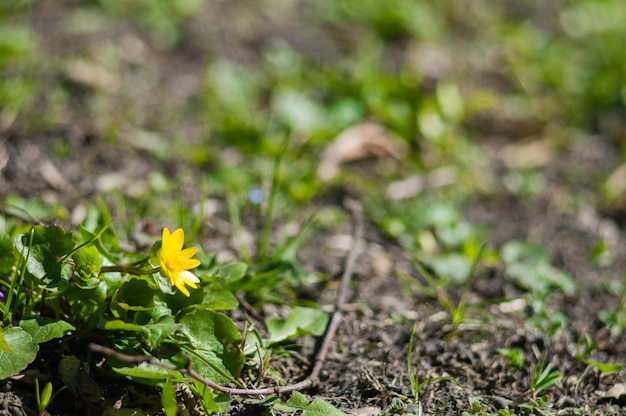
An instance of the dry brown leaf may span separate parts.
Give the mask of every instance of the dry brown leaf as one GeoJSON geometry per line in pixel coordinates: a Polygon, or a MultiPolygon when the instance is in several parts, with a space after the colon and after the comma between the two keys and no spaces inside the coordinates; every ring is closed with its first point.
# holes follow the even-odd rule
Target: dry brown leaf
{"type": "Polygon", "coordinates": [[[410,44],[407,50],[406,60],[409,67],[413,68],[428,78],[437,79],[445,78],[453,67],[453,61],[450,52],[438,45],[434,44],[429,44],[421,42],[415,43],[410,44]]]}
{"type": "Polygon", "coordinates": [[[544,138],[520,143],[515,143],[508,145],[501,150],[500,157],[506,167],[516,169],[522,168],[529,169],[545,166],[553,160],[554,156],[554,149],[552,144],[544,138]]]}
{"type": "Polygon", "coordinates": [[[391,274],[395,266],[393,258],[389,254],[385,253],[380,253],[373,256],[370,262],[372,268],[374,272],[377,276],[386,276],[391,274]]]}
{"type": "Polygon", "coordinates": [[[98,63],[81,59],[76,59],[71,61],[66,65],[65,72],[67,77],[74,82],[107,92],[114,90],[118,86],[118,81],[112,73],[98,63]]]}
{"type": "Polygon", "coordinates": [[[626,383],[617,383],[611,387],[607,392],[600,392],[604,394],[599,394],[605,399],[613,399],[617,400],[622,399],[625,395],[626,397],[626,383]]]}
{"type": "Polygon", "coordinates": [[[38,167],[41,174],[44,180],[50,185],[54,188],[65,193],[71,189],[71,185],[59,170],[49,158],[43,157],[40,162],[38,167]]]}
{"type": "Polygon", "coordinates": [[[411,198],[417,196],[425,189],[432,189],[441,187],[455,183],[458,178],[458,169],[453,166],[442,166],[432,171],[427,175],[421,175],[415,174],[389,184],[385,192],[389,198],[396,200],[411,198]]]}
{"type": "Polygon", "coordinates": [[[337,175],[339,168],[343,163],[360,160],[372,157],[378,158],[389,157],[400,159],[405,152],[406,144],[391,137],[388,131],[381,125],[372,121],[366,121],[349,128],[340,133],[330,145],[325,149],[321,163],[318,169],[318,177],[323,180],[331,180],[337,175]]]}

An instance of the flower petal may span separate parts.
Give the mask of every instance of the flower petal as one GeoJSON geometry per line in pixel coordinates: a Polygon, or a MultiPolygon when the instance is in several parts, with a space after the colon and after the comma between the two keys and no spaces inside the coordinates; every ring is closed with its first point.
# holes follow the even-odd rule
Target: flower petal
{"type": "Polygon", "coordinates": [[[192,269],[197,267],[200,266],[201,262],[199,260],[195,259],[187,259],[182,262],[181,263],[182,266],[181,269],[186,270],[192,269]]]}
{"type": "Polygon", "coordinates": [[[175,283],[175,287],[177,287],[185,296],[189,297],[190,295],[190,293],[188,289],[187,289],[182,281],[178,281],[175,283]]]}
{"type": "Polygon", "coordinates": [[[187,248],[181,251],[180,252],[179,256],[186,258],[190,258],[194,256],[197,252],[199,250],[195,247],[190,247],[192,248],[187,248]]]}
{"type": "Polygon", "coordinates": [[[184,239],[184,231],[180,228],[171,233],[168,228],[164,228],[162,235],[162,244],[159,253],[159,261],[161,274],[169,279],[173,285],[177,288],[186,296],[191,296],[186,286],[197,288],[200,281],[198,277],[188,270],[197,267],[202,263],[199,260],[191,258],[196,254],[198,249],[194,247],[183,249],[184,239]]]}
{"type": "Polygon", "coordinates": [[[194,288],[198,288],[196,284],[200,282],[200,280],[196,275],[191,272],[187,271],[184,271],[179,274],[180,278],[188,285],[194,288]]]}
{"type": "Polygon", "coordinates": [[[183,246],[184,240],[184,232],[181,228],[177,228],[171,235],[169,239],[168,244],[169,248],[174,251],[181,251],[183,246]]]}

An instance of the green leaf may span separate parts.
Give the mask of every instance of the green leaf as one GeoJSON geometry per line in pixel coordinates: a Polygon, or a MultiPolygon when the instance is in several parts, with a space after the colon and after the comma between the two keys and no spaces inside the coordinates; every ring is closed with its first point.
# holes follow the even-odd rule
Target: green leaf
{"type": "Polygon", "coordinates": [[[39,348],[37,343],[33,341],[31,336],[20,327],[4,328],[4,338],[11,351],[0,351],[0,380],[16,375],[34,361],[37,355],[39,348]]]}
{"type": "Polygon", "coordinates": [[[178,331],[181,325],[173,321],[173,318],[169,317],[163,321],[155,324],[143,325],[143,328],[147,331],[148,335],[148,342],[152,348],[156,348],[169,336],[173,334],[178,331]]]}
{"type": "Polygon", "coordinates": [[[323,334],[326,328],[328,320],[328,314],[320,309],[301,307],[296,307],[291,311],[286,320],[276,317],[270,317],[267,321],[268,330],[270,335],[268,343],[276,343],[281,342],[287,339],[293,338],[305,335],[310,335],[319,336],[323,334]]]}
{"type": "Polygon", "coordinates": [[[232,320],[224,315],[211,310],[200,310],[184,316],[180,321],[183,326],[182,330],[190,341],[193,352],[198,359],[193,359],[191,364],[194,369],[207,377],[214,377],[221,381],[233,381],[229,378],[237,376],[243,367],[244,357],[238,346],[241,336],[232,320]]]}
{"type": "Polygon", "coordinates": [[[80,274],[89,276],[93,273],[99,273],[102,262],[99,252],[95,246],[91,245],[92,246],[84,246],[76,250],[71,256],[74,261],[75,267],[75,271],[80,274]]]}
{"type": "Polygon", "coordinates": [[[547,287],[546,291],[553,288],[561,290],[564,293],[571,296],[576,292],[578,286],[575,279],[570,275],[549,264],[544,263],[537,265],[537,274],[547,287]]]}
{"type": "Polygon", "coordinates": [[[87,219],[85,221],[85,226],[81,225],[79,230],[82,240],[88,242],[92,242],[98,249],[101,255],[114,264],[118,262],[119,243],[116,236],[110,229],[110,219],[106,218],[107,224],[100,226],[98,230],[94,229],[98,226],[99,221],[104,219],[97,219],[101,215],[95,207],[90,206],[88,209],[87,219]],[[93,229],[95,231],[89,231],[93,229]]]}
{"type": "Polygon", "coordinates": [[[52,395],[52,391],[53,387],[51,382],[48,382],[44,387],[41,393],[40,398],[41,407],[44,409],[50,404],[50,402],[52,395]]]}
{"type": "Polygon", "coordinates": [[[265,342],[261,337],[258,331],[253,327],[252,327],[245,337],[244,342],[243,350],[245,355],[249,357],[249,363],[253,363],[256,365],[260,365],[259,359],[263,359],[267,353],[265,342]]]}
{"type": "Polygon", "coordinates": [[[420,211],[420,221],[426,226],[431,226],[437,229],[454,226],[461,220],[461,213],[455,207],[448,203],[440,202],[430,204],[420,211]]]}
{"type": "Polygon", "coordinates": [[[463,100],[458,87],[455,82],[443,81],[437,85],[436,94],[439,107],[443,115],[449,120],[453,122],[458,122],[463,118],[464,110],[463,100]]]}
{"type": "Polygon", "coordinates": [[[76,330],[74,326],[63,320],[41,317],[29,317],[20,321],[19,326],[31,335],[33,341],[39,344],[42,343],[47,342],[53,339],[62,337],[70,331],[76,330]]]}
{"type": "Polygon", "coordinates": [[[523,350],[516,348],[501,348],[497,349],[498,354],[499,354],[508,359],[511,365],[516,368],[522,368],[525,363],[525,359],[523,350]]]}
{"type": "Polygon", "coordinates": [[[300,132],[310,132],[323,124],[326,119],[325,113],[323,107],[317,102],[307,95],[301,92],[287,89],[283,89],[275,92],[272,98],[272,109],[273,113],[288,125],[300,132]]]}
{"type": "Polygon", "coordinates": [[[570,295],[575,294],[577,287],[576,281],[571,276],[547,263],[530,264],[526,263],[516,263],[507,266],[506,271],[507,276],[523,288],[529,291],[541,293],[547,293],[551,290],[555,289],[560,290],[564,293],[570,295]]]}
{"type": "Polygon", "coordinates": [[[301,416],[346,416],[346,414],[328,403],[316,397],[310,404],[306,397],[301,393],[294,391],[287,402],[278,402],[273,405],[274,409],[285,412],[297,412],[302,411],[301,416]]]}
{"type": "Polygon", "coordinates": [[[150,287],[147,281],[140,279],[131,279],[121,287],[117,295],[116,302],[123,308],[129,310],[150,310],[154,305],[154,292],[150,287]]]}
{"type": "MultiPolygon", "coordinates": [[[[7,214],[30,221],[50,217],[54,214],[49,204],[45,204],[34,197],[26,199],[14,194],[9,196],[3,201],[7,214]]],[[[12,43],[9,36],[2,36],[8,31],[3,29],[15,30],[15,27],[6,27],[4,28],[0,28],[0,63],[5,56],[3,48],[7,40],[12,43]]]]}
{"type": "Polygon", "coordinates": [[[12,272],[12,268],[15,263],[15,253],[13,241],[11,237],[3,233],[0,233],[0,276],[9,276],[12,272]]]}
{"type": "Polygon", "coordinates": [[[624,368],[623,364],[608,363],[604,363],[587,360],[583,361],[588,365],[596,368],[602,373],[607,373],[618,372],[624,368]]]}
{"type": "Polygon", "coordinates": [[[202,302],[202,305],[210,309],[217,310],[231,310],[236,308],[239,304],[239,302],[234,294],[230,291],[222,289],[212,289],[205,292],[204,298],[202,302]]]}
{"type": "Polygon", "coordinates": [[[461,254],[457,253],[449,253],[430,257],[423,262],[431,267],[436,275],[454,283],[462,283],[467,280],[472,268],[472,263],[468,258],[461,254]]]}
{"type": "Polygon", "coordinates": [[[52,225],[54,226],[34,226],[34,233],[33,244],[45,246],[49,254],[57,256],[63,256],[71,251],[75,244],[74,238],[71,232],[65,232],[62,228],[52,225]]]}
{"type": "Polygon", "coordinates": [[[100,283],[99,274],[102,260],[98,249],[94,246],[86,246],[75,251],[72,256],[75,266],[74,281],[79,287],[89,289],[96,287],[100,283]]]}
{"type": "Polygon", "coordinates": [[[502,248],[501,254],[504,261],[509,264],[522,263],[546,263],[550,261],[547,251],[541,247],[518,240],[514,240],[506,243],[502,248]]]}
{"type": "Polygon", "coordinates": [[[540,293],[547,293],[553,289],[560,290],[564,293],[570,295],[574,294],[577,289],[577,283],[573,277],[551,265],[549,261],[549,256],[546,250],[539,246],[519,241],[510,241],[503,246],[501,253],[502,257],[506,264],[506,268],[505,272],[508,277],[520,286],[529,291],[540,293]]]}
{"type": "Polygon", "coordinates": [[[12,350],[6,341],[6,340],[4,336],[4,332],[2,328],[0,328],[0,352],[9,352],[12,350]]]}
{"type": "Polygon", "coordinates": [[[159,299],[159,295],[155,295],[154,300],[154,307],[148,312],[151,318],[151,322],[156,322],[160,323],[164,322],[168,322],[171,318],[173,322],[173,315],[174,315],[172,311],[164,300],[159,299]]]}
{"type": "Polygon", "coordinates": [[[117,373],[131,378],[147,380],[163,380],[167,379],[182,380],[179,372],[175,370],[166,369],[158,366],[146,363],[145,362],[135,366],[131,364],[119,362],[115,362],[114,360],[108,360],[107,362],[113,369],[117,373]]]}
{"type": "Polygon", "coordinates": [[[215,275],[220,278],[225,280],[231,283],[241,279],[245,276],[248,268],[248,265],[242,262],[234,263],[227,264],[223,266],[216,270],[215,275]]]}
{"type": "Polygon", "coordinates": [[[31,233],[23,234],[17,237],[15,243],[17,249],[27,257],[27,270],[35,277],[43,282],[39,285],[43,287],[47,285],[51,287],[58,287],[62,279],[68,281],[67,276],[69,269],[62,270],[62,257],[70,252],[74,246],[75,242],[71,232],[64,232],[59,226],[36,226],[32,228],[31,233]]]}
{"type": "Polygon", "coordinates": [[[549,363],[543,367],[544,363],[544,360],[539,361],[533,370],[531,381],[531,390],[534,394],[538,394],[542,391],[555,384],[561,380],[562,376],[560,372],[552,370],[552,365],[549,363]]]}
{"type": "Polygon", "coordinates": [[[123,284],[121,288],[114,294],[111,304],[111,311],[115,317],[140,324],[147,324],[153,322],[151,314],[154,307],[154,300],[155,292],[147,281],[142,278],[133,278],[123,284]]]}
{"type": "Polygon", "coordinates": [[[98,321],[102,318],[102,314],[107,308],[107,304],[104,303],[107,296],[108,287],[106,281],[101,281],[99,285],[92,289],[82,289],[77,286],[73,286],[65,292],[65,298],[71,309],[73,315],[77,322],[81,322],[88,328],[94,328],[98,321]]]}
{"type": "Polygon", "coordinates": [[[111,320],[104,323],[103,329],[108,330],[120,330],[138,332],[146,332],[145,326],[125,322],[121,320],[111,320]]]}
{"type": "Polygon", "coordinates": [[[198,399],[207,414],[211,414],[216,413],[225,414],[228,410],[230,402],[230,395],[225,394],[216,392],[208,388],[198,380],[194,379],[191,384],[188,384],[198,399]]]}
{"type": "Polygon", "coordinates": [[[177,293],[169,278],[163,276],[159,273],[156,273],[153,275],[156,283],[160,291],[161,291],[166,294],[173,295],[177,293]]]}
{"type": "Polygon", "coordinates": [[[178,408],[174,388],[172,381],[169,378],[162,387],[161,403],[166,416],[176,416],[178,408]]]}

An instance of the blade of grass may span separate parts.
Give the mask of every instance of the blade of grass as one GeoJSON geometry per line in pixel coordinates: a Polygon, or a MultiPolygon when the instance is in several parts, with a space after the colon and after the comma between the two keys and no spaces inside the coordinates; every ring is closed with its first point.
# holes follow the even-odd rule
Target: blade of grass
{"type": "Polygon", "coordinates": [[[250,263],[250,257],[248,249],[243,238],[243,228],[241,222],[241,216],[237,199],[234,195],[230,194],[227,197],[227,208],[232,231],[237,245],[240,257],[247,263],[250,263]]]}
{"type": "Polygon", "coordinates": [[[290,130],[287,130],[284,134],[280,152],[279,153],[274,162],[272,178],[271,184],[264,216],[263,232],[260,244],[259,257],[262,261],[267,259],[269,255],[269,251],[271,240],[271,234],[273,222],[275,198],[278,190],[278,181],[283,158],[286,152],[290,137],[290,130]]]}

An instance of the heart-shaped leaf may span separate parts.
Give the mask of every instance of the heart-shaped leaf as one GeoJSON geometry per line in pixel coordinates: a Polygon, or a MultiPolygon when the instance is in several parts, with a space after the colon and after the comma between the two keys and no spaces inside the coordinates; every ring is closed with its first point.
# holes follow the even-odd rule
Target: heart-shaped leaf
{"type": "Polygon", "coordinates": [[[33,342],[40,344],[54,339],[63,337],[67,332],[75,330],[75,327],[65,321],[50,318],[40,317],[29,317],[20,321],[20,327],[31,335],[33,342]]]}
{"type": "Polygon", "coordinates": [[[37,343],[33,341],[31,335],[19,327],[12,327],[3,330],[4,338],[11,351],[0,351],[0,380],[16,375],[35,360],[39,348],[37,343]]]}

